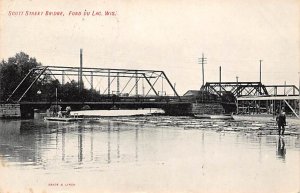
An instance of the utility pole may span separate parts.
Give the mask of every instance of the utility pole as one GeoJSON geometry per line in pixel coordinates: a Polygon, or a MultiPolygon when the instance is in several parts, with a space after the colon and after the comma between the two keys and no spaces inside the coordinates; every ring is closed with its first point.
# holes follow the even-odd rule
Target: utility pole
{"type": "Polygon", "coordinates": [[[262,85],[261,80],[262,82],[261,73],[261,66],[262,60],[260,60],[260,67],[259,80],[260,85],[259,86],[259,94],[261,94],[261,83],[262,85]]]}
{"type": "Polygon", "coordinates": [[[221,66],[219,66],[219,88],[220,86],[219,91],[221,95],[221,84],[222,80],[220,79],[222,79],[221,74],[221,70],[222,72],[221,66]]]}
{"type": "Polygon", "coordinates": [[[239,96],[239,89],[238,91],[239,87],[238,89],[239,80],[239,76],[236,76],[236,82],[237,92],[237,96],[239,96]]]}
{"type": "Polygon", "coordinates": [[[202,58],[198,58],[198,64],[201,64],[202,66],[202,86],[204,86],[204,64],[206,64],[207,60],[207,58],[205,58],[203,52],[202,54],[202,58]]]}
{"type": "Polygon", "coordinates": [[[261,83],[262,80],[261,75],[261,68],[262,60],[260,60],[260,74],[259,78],[260,76],[259,82],[261,83]]]}

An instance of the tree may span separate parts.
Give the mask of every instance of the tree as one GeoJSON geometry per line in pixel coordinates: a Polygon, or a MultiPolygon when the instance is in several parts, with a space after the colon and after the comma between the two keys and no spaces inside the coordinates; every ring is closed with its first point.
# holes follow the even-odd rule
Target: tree
{"type": "MultiPolygon", "coordinates": [[[[14,57],[10,57],[7,61],[3,60],[1,61],[0,66],[0,89],[1,87],[0,96],[0,100],[6,100],[13,91],[30,70],[31,69],[36,67],[41,66],[41,63],[38,63],[35,58],[29,57],[30,56],[23,52],[19,52],[21,53],[17,53],[14,57]]],[[[31,81],[35,77],[29,77],[31,81]]]]}

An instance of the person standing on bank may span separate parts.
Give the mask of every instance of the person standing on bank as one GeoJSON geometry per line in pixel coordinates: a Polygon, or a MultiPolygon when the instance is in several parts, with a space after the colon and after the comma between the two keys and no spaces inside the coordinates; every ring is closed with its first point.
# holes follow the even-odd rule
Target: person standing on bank
{"type": "Polygon", "coordinates": [[[284,110],[284,108],[282,108],[279,112],[279,113],[276,118],[277,123],[278,127],[278,131],[279,135],[284,135],[285,128],[286,124],[286,116],[284,110]],[[282,129],[282,133],[281,134],[281,129],[282,129]]]}

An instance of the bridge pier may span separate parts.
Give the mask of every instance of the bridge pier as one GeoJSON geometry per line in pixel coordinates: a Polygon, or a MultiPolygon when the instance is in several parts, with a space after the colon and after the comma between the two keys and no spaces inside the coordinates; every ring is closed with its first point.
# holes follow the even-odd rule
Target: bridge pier
{"type": "MultiPolygon", "coordinates": [[[[166,115],[178,116],[189,115],[193,115],[192,107],[190,102],[165,102],[167,101],[161,102],[145,102],[141,101],[129,102],[118,101],[96,102],[58,102],[57,105],[61,106],[63,111],[69,105],[74,112],[80,110],[84,107],[90,106],[90,110],[109,110],[114,108],[121,109],[135,109],[156,108],[163,109],[166,115]]],[[[56,103],[44,102],[21,102],[20,105],[20,117],[25,118],[34,118],[35,111],[42,113],[46,112],[51,106],[56,105],[56,103]]]]}
{"type": "Polygon", "coordinates": [[[19,118],[21,117],[21,113],[20,106],[19,104],[0,104],[0,118],[19,118]]]}

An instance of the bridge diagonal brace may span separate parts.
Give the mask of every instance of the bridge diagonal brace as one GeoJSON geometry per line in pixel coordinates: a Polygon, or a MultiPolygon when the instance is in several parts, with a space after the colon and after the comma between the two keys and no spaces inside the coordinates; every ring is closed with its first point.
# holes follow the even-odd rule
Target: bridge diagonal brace
{"type": "Polygon", "coordinates": [[[127,86],[134,76],[135,75],[132,75],[123,88],[120,93],[124,93],[123,92],[126,88],[127,86]]]}
{"type": "Polygon", "coordinates": [[[211,90],[220,97],[223,97],[220,95],[222,94],[218,92],[215,88],[216,87],[210,87],[211,90]]]}
{"type": "MultiPolygon", "coordinates": [[[[149,80],[146,76],[144,72],[143,75],[145,79],[150,86],[152,90],[153,90],[156,95],[157,97],[158,95],[158,94],[156,90],[155,90],[153,86],[149,80]]],[[[150,91],[149,90],[145,96],[147,96],[150,91]]]]}
{"type": "MultiPolygon", "coordinates": [[[[116,77],[115,77],[109,82],[110,86],[114,81],[116,77]]],[[[108,89],[110,87],[107,87],[104,91],[103,93],[105,93],[108,89]]]]}
{"type": "MultiPolygon", "coordinates": [[[[160,77],[161,77],[161,73],[160,75],[156,77],[156,79],[152,85],[151,84],[150,82],[151,87],[147,93],[146,96],[148,95],[151,90],[152,87],[153,89],[153,87],[157,82],[160,77]]],[[[158,96],[158,93],[155,94],[158,96]]]]}
{"type": "Polygon", "coordinates": [[[164,77],[167,81],[169,85],[172,89],[173,91],[180,101],[181,101],[181,99],[177,92],[173,86],[168,78],[164,72],[163,70],[162,73],[164,77]]]}
{"type": "Polygon", "coordinates": [[[20,102],[25,95],[30,89],[33,85],[40,77],[47,69],[49,67],[46,66],[39,74],[35,79],[30,85],[19,99],[18,102],[20,102]]]}
{"type": "Polygon", "coordinates": [[[53,76],[55,80],[58,80],[54,74],[53,74],[51,70],[48,69],[48,70],[52,76],[53,76]]]}
{"type": "MultiPolygon", "coordinates": [[[[136,85],[134,85],[131,89],[128,94],[130,95],[133,90],[134,89],[136,85]]],[[[140,79],[139,77],[136,83],[138,83],[140,79]]]]}
{"type": "Polygon", "coordinates": [[[300,117],[299,117],[300,115],[299,116],[295,111],[287,101],[285,98],[284,101],[287,105],[292,111],[298,119],[299,118],[300,118],[300,117]]]}
{"type": "Polygon", "coordinates": [[[91,86],[92,85],[90,80],[87,80],[89,79],[85,76],[87,75],[83,75],[83,76],[89,84],[91,86]]]}
{"type": "Polygon", "coordinates": [[[31,73],[32,72],[36,69],[31,69],[27,74],[17,86],[12,93],[8,98],[6,101],[8,102],[15,93],[27,78],[31,73]]]}

